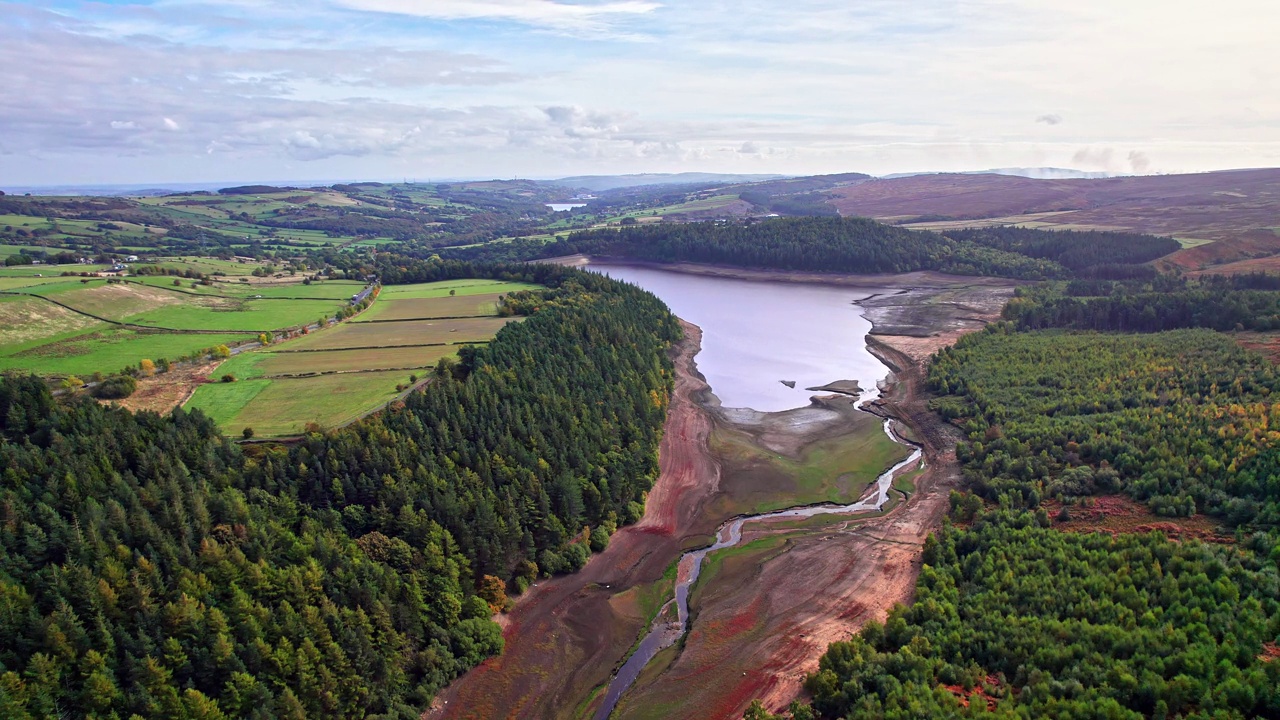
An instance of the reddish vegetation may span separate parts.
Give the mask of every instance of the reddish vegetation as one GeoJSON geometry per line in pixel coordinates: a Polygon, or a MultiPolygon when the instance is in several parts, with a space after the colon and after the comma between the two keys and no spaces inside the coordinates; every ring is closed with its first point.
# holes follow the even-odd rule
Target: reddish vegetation
{"type": "Polygon", "coordinates": [[[1127,229],[1150,233],[1232,241],[1243,231],[1273,227],[1276,223],[1274,204],[1280,197],[1280,170],[1268,169],[1177,175],[1092,179],[1038,180],[1012,176],[939,174],[871,181],[835,190],[833,201],[842,214],[887,218],[910,218],[981,219],[1047,212],[1066,211],[1052,218],[1052,223],[1127,229]]]}
{"type": "Polygon", "coordinates": [[[660,452],[661,474],[649,496],[644,519],[616,533],[606,551],[594,557],[580,573],[540,582],[520,599],[505,622],[506,650],[450,685],[424,717],[459,718],[519,718],[568,716],[593,688],[607,681],[648,620],[637,615],[633,604],[616,600],[625,589],[655,582],[682,552],[682,544],[693,536],[709,534],[713,529],[699,511],[718,488],[718,469],[707,449],[711,420],[694,398],[708,387],[695,370],[693,359],[699,348],[701,330],[683,322],[686,335],[675,360],[677,375],[660,452]]]}
{"type": "Polygon", "coordinates": [[[1173,539],[1197,539],[1208,542],[1227,543],[1233,542],[1233,538],[1219,532],[1217,523],[1202,514],[1187,518],[1169,518],[1155,515],[1145,506],[1127,497],[1114,495],[1088,498],[1082,504],[1068,506],[1069,521],[1061,521],[1057,519],[1062,503],[1052,500],[1041,503],[1053,521],[1053,527],[1066,532],[1105,532],[1113,535],[1127,533],[1161,532],[1173,539]]]}
{"type": "Polygon", "coordinates": [[[1280,363],[1280,333],[1272,332],[1238,332],[1230,335],[1238,344],[1247,349],[1259,352],[1266,356],[1274,363],[1280,363]]]}
{"type": "Polygon", "coordinates": [[[1280,645],[1274,642],[1269,643],[1264,643],[1262,647],[1262,652],[1259,656],[1259,659],[1263,662],[1271,662],[1280,657],[1280,645]]]}
{"type": "Polygon", "coordinates": [[[1191,275],[1206,273],[1215,274],[1232,274],[1274,270],[1280,267],[1280,260],[1270,256],[1280,252],[1280,235],[1269,229],[1248,230],[1243,227],[1222,241],[1180,250],[1156,263],[1167,271],[1176,268],[1193,271],[1191,275]]]}
{"type": "Polygon", "coordinates": [[[218,365],[220,361],[199,365],[186,366],[139,380],[137,391],[126,399],[110,401],[136,412],[145,410],[165,414],[186,402],[200,385],[210,382],[208,377],[218,365]]]}
{"type": "Polygon", "coordinates": [[[1242,272],[1280,268],[1280,259],[1267,257],[1280,253],[1276,204],[1280,199],[1280,169],[1263,169],[1180,175],[1094,179],[1038,180],[1012,176],[940,174],[871,181],[835,190],[833,203],[843,215],[859,215],[888,220],[972,220],[1010,217],[1038,213],[1056,213],[1041,220],[1055,226],[1121,230],[1218,241],[1176,252],[1158,264],[1196,271],[1212,266],[1231,263],[1213,272],[1242,272]]]}
{"type": "Polygon", "coordinates": [[[943,689],[955,695],[963,708],[968,708],[975,697],[985,701],[988,711],[994,710],[998,699],[987,693],[987,688],[997,688],[1000,684],[999,678],[994,675],[988,675],[983,683],[967,691],[959,685],[941,685],[943,689]]]}
{"type": "MultiPolygon", "coordinates": [[[[1191,276],[1210,274],[1228,275],[1253,273],[1257,272],[1280,273],[1280,256],[1271,255],[1256,257],[1213,265],[1217,258],[1210,252],[1218,243],[1207,245],[1180,251],[1169,258],[1185,268],[1193,268],[1206,267],[1202,271],[1187,273],[1191,276]]],[[[1261,255],[1280,252],[1280,237],[1269,237],[1263,232],[1247,234],[1229,245],[1231,249],[1242,255],[1261,255]]]]}

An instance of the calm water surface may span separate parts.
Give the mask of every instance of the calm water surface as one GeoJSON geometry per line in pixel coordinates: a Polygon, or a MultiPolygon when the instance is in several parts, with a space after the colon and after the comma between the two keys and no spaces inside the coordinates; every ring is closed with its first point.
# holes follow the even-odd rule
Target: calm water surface
{"type": "Polygon", "coordinates": [[[753,409],[768,412],[806,406],[814,393],[804,388],[820,386],[836,380],[857,380],[864,390],[873,389],[889,370],[866,349],[865,338],[872,326],[855,302],[883,291],[833,286],[717,278],[653,269],[592,262],[588,268],[637,285],[659,296],[678,316],[703,328],[702,348],[696,363],[724,407],[753,409]],[[794,390],[782,384],[782,380],[797,381],[794,390]]]}

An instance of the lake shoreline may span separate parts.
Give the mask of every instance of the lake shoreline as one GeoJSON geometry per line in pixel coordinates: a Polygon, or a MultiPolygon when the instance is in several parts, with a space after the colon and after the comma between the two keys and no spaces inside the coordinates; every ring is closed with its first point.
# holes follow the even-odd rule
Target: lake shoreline
{"type": "MultiPolygon", "coordinates": [[[[983,325],[980,309],[945,300],[972,278],[909,276],[843,276],[844,283],[822,277],[821,284],[890,289],[868,301],[908,297],[925,337],[883,336],[877,332],[902,316],[902,303],[863,308],[872,326],[866,349],[893,371],[882,395],[866,408],[875,415],[898,418],[924,446],[926,469],[917,479],[917,491],[882,514],[848,518],[835,529],[748,528],[751,540],[771,534],[788,536],[788,551],[764,558],[747,583],[726,593],[720,583],[700,594],[700,607],[676,661],[702,671],[705,659],[718,657],[724,648],[707,647],[699,622],[717,622],[745,608],[778,607],[760,620],[773,629],[733,647],[733,656],[754,665],[716,668],[713,680],[696,693],[675,679],[671,663],[642,676],[614,715],[626,717],[628,705],[643,708],[675,693],[688,694],[688,717],[738,713],[756,696],[777,710],[794,698],[829,642],[844,638],[868,619],[883,617],[894,602],[909,600],[918,570],[921,543],[946,510],[946,490],[956,482],[953,442],[927,407],[922,358],[894,347],[903,342],[942,344],[983,325]],[[795,578],[814,578],[814,567],[822,567],[822,581],[796,584],[795,578]],[[862,532],[867,528],[896,541],[885,543],[862,532]],[[907,288],[885,282],[892,277],[913,281],[907,288]],[[780,609],[803,596],[799,609],[780,609]]],[[[721,460],[709,441],[718,428],[750,434],[759,447],[791,454],[842,431],[837,425],[851,417],[841,412],[824,418],[823,403],[852,404],[851,397],[826,393],[810,406],[734,419],[745,411],[723,407],[697,366],[701,329],[682,320],[687,335],[674,349],[676,381],[660,456],[662,474],[650,494],[643,520],[616,533],[610,546],[577,574],[538,582],[503,620],[508,650],[461,677],[442,692],[426,717],[575,717],[592,712],[614,672],[649,626],[649,618],[637,612],[635,598],[660,581],[662,573],[688,549],[705,544],[716,526],[738,513],[725,505],[733,493],[722,483],[750,481],[722,477],[721,460]]],[[[748,275],[692,272],[741,279],[813,283],[802,274],[747,271],[748,275]]],[[[978,279],[988,301],[1002,305],[1009,283],[978,279]]],[[[637,266],[686,273],[684,268],[644,263],[637,266]]]]}

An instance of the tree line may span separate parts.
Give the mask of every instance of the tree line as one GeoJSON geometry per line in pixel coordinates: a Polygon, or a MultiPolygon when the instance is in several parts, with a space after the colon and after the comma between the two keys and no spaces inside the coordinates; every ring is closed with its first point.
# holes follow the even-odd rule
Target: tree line
{"type": "Polygon", "coordinates": [[[578,569],[616,527],[639,518],[645,493],[657,474],[657,448],[672,378],[666,349],[680,331],[664,305],[647,292],[606,278],[551,266],[480,266],[379,256],[383,281],[414,282],[460,276],[520,279],[547,286],[516,298],[528,317],[503,329],[490,344],[438,365],[433,382],[398,406],[338,431],[310,434],[298,445],[238,447],[199,412],[132,413],[81,398],[60,402],[35,378],[0,378],[0,635],[0,716],[17,719],[63,716],[106,718],[416,718],[444,684],[502,647],[501,632],[489,617],[535,577],[578,569]]]}
{"type": "Polygon", "coordinates": [[[1220,331],[1240,330],[1269,331],[1280,327],[1280,277],[1261,274],[1207,278],[1192,280],[1163,276],[1152,282],[1071,282],[1066,287],[1050,286],[1019,289],[1018,296],[1005,307],[1004,317],[1024,329],[1053,328],[1130,332],[1152,332],[1182,328],[1207,328],[1220,331]]]}
{"type": "Polygon", "coordinates": [[[639,259],[657,262],[694,262],[799,271],[862,273],[889,273],[931,270],[960,275],[982,275],[1037,280],[1079,277],[1146,278],[1156,274],[1146,263],[1179,247],[1172,239],[1125,233],[1050,231],[1010,228],[938,233],[910,230],[862,218],[820,217],[791,217],[741,222],[669,223],[580,231],[547,242],[525,239],[446,251],[449,257],[498,261],[523,260],[581,254],[639,259]]]}
{"type": "Polygon", "coordinates": [[[833,644],[807,683],[814,703],[793,709],[792,717],[864,718],[971,717],[1251,718],[1280,716],[1280,663],[1273,660],[1280,637],[1280,420],[1276,367],[1207,327],[1220,327],[1224,304],[1280,288],[1280,278],[1256,275],[1191,281],[1165,275],[1142,282],[1089,279],[1023,291],[1002,321],[935,355],[927,375],[935,409],[962,429],[967,437],[956,449],[970,493],[952,493],[952,511],[941,532],[927,540],[913,606],[894,608],[886,623],[870,623],[850,642],[833,644]],[[1060,533],[1040,502],[1054,497],[1070,508],[1090,495],[1126,493],[1171,518],[1206,512],[1234,531],[1236,544],[1212,545],[1193,540],[1172,541],[1161,534],[1060,533]],[[1126,311],[1132,304],[1150,308],[1186,307],[1188,314],[1169,323],[1201,328],[1142,333],[1126,311]],[[1082,316],[1043,309],[1070,307],[1083,303],[1100,332],[1073,331],[1082,316]]]}

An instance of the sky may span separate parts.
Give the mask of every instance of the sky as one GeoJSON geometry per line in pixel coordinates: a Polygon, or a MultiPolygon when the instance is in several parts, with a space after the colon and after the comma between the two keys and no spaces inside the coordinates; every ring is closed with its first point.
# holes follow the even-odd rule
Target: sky
{"type": "Polygon", "coordinates": [[[975,170],[1001,167],[1055,167],[1137,174],[1280,166],[1280,67],[1273,52],[1280,4],[1270,0],[489,0],[45,0],[0,3],[0,186],[227,181],[498,178],[683,171],[798,174],[975,170]]]}

